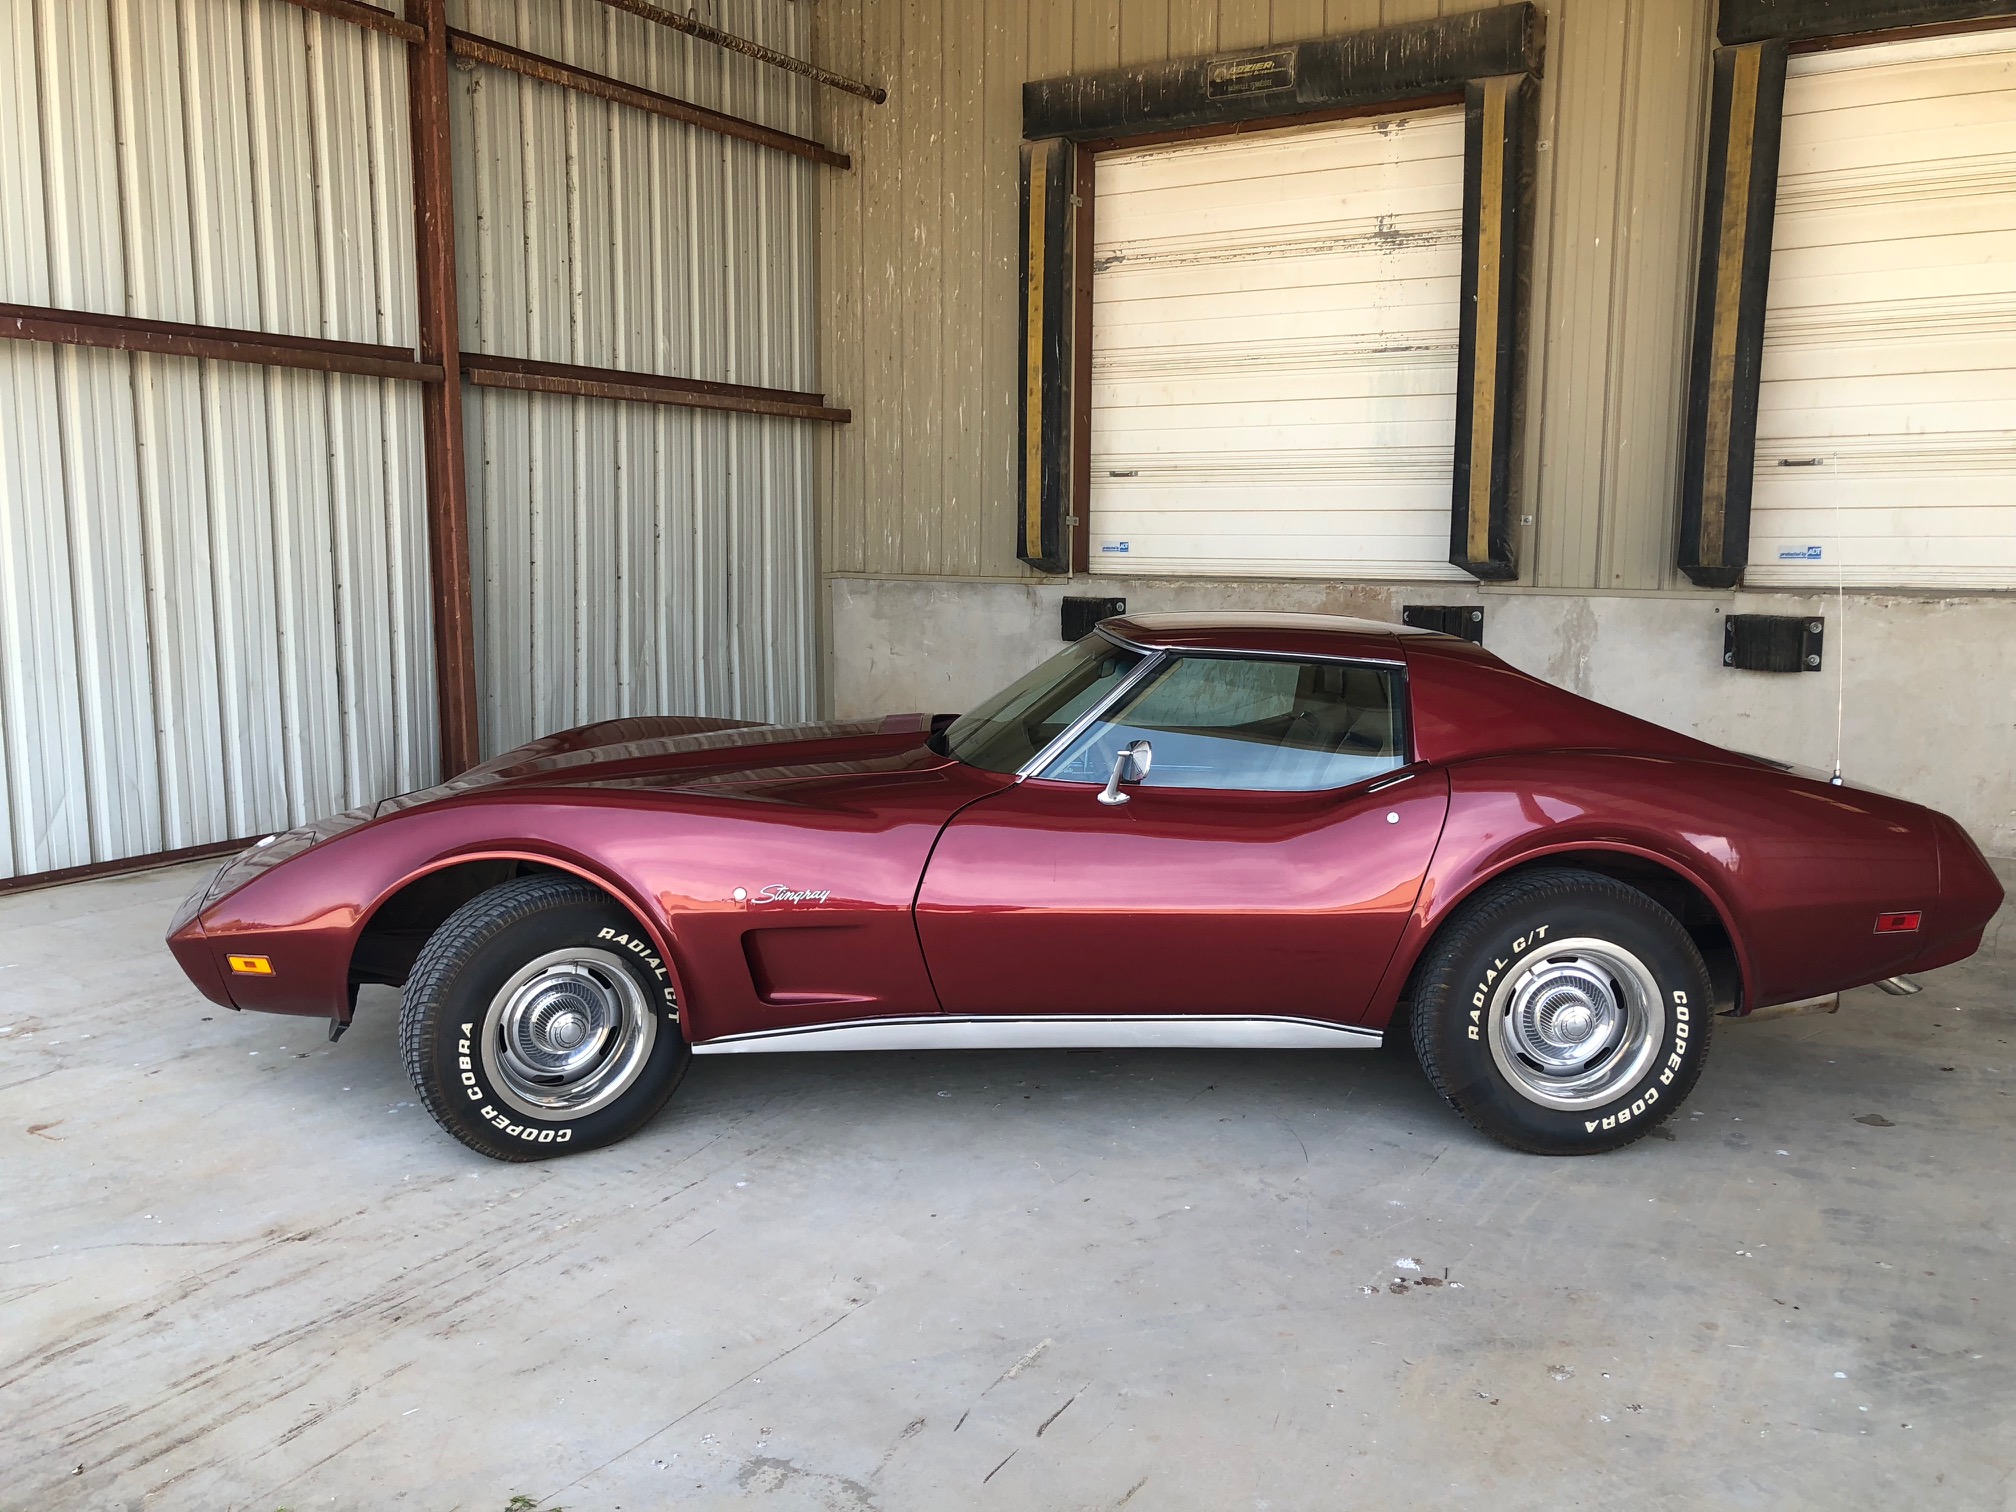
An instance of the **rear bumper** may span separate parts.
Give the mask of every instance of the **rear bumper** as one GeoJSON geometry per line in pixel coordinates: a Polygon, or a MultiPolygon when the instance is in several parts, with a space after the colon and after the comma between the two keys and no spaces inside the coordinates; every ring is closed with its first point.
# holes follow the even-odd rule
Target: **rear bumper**
{"type": "Polygon", "coordinates": [[[1939,891],[1936,915],[1937,929],[1924,942],[1924,949],[1903,968],[1910,972],[1926,971],[1970,957],[1979,949],[1986,927],[2004,903],[2005,894],[1999,878],[1968,832],[1946,814],[1935,814],[1939,891]]]}

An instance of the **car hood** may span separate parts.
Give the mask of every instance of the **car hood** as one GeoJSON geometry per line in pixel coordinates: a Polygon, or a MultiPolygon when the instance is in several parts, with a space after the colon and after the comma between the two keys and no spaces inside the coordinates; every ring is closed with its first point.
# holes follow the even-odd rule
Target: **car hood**
{"type": "Polygon", "coordinates": [[[748,799],[777,799],[806,790],[807,779],[861,776],[948,765],[925,744],[940,716],[912,714],[860,720],[773,726],[721,719],[655,716],[606,721],[556,733],[508,751],[446,782],[331,815],[262,840],[225,861],[191,893],[171,924],[171,935],[201,911],[264,873],[325,843],[401,813],[437,803],[567,789],[647,789],[699,791],[748,799]]]}
{"type": "Polygon", "coordinates": [[[891,761],[921,750],[932,731],[933,717],[922,713],[868,719],[778,726],[678,717],[655,717],[607,721],[556,734],[509,751],[445,783],[382,801],[369,816],[377,819],[415,806],[482,791],[590,787],[660,788],[750,786],[807,777],[885,770],[891,761]]]}

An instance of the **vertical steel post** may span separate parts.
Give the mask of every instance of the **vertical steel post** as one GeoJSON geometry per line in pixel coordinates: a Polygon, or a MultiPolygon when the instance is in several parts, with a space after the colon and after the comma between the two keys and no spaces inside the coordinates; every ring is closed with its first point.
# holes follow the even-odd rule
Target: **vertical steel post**
{"type": "Polygon", "coordinates": [[[423,421],[432,604],[441,758],[444,777],[466,770],[480,761],[462,399],[449,112],[449,35],[443,0],[407,0],[407,19],[423,28],[425,38],[409,46],[409,89],[418,280],[419,342],[423,361],[441,365],[443,378],[423,386],[423,421]]]}

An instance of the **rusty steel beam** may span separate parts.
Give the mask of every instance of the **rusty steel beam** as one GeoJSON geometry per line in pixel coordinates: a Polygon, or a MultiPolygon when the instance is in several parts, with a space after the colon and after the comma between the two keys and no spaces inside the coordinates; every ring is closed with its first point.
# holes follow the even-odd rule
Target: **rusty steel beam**
{"type": "Polygon", "coordinates": [[[296,7],[350,22],[377,31],[413,45],[421,43],[426,35],[422,28],[375,5],[364,3],[360,0],[286,0],[296,7]]]}
{"type": "Polygon", "coordinates": [[[442,772],[452,778],[481,760],[462,407],[449,100],[449,37],[443,0],[408,0],[408,14],[423,27],[423,41],[409,49],[409,94],[421,355],[442,369],[441,379],[423,388],[423,435],[437,705],[442,772]]]}
{"type": "Polygon", "coordinates": [[[206,843],[194,846],[34,873],[22,874],[0,879],[0,896],[81,881],[121,875],[229,855],[248,848],[254,841],[248,837],[206,843]]]}
{"type": "Polygon", "coordinates": [[[851,167],[851,158],[818,142],[710,109],[464,31],[451,28],[449,46],[456,55],[544,82],[555,84],[713,132],[844,169],[851,167]]]}
{"type": "Polygon", "coordinates": [[[844,423],[852,418],[849,410],[828,405],[821,394],[717,383],[638,372],[465,353],[462,359],[463,377],[477,386],[844,423]]]}
{"type": "Polygon", "coordinates": [[[818,83],[856,95],[877,104],[884,103],[888,97],[885,89],[850,79],[805,61],[643,0],[601,0],[602,4],[625,12],[818,83]]]}
{"type": "Polygon", "coordinates": [[[0,302],[0,339],[12,339],[426,382],[441,380],[445,371],[439,364],[416,360],[411,349],[25,305],[0,302]]]}

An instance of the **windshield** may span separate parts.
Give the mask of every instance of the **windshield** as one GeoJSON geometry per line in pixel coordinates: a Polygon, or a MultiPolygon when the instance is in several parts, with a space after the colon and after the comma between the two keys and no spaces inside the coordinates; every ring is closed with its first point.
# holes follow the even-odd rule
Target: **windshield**
{"type": "Polygon", "coordinates": [[[1144,657],[1095,633],[1074,644],[952,723],[941,738],[944,753],[970,765],[1005,774],[1018,771],[1068,727],[1073,720],[1104,698],[1144,657]]]}

